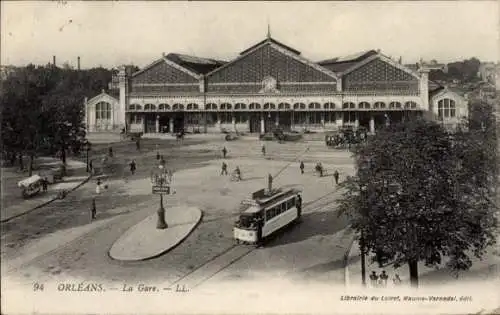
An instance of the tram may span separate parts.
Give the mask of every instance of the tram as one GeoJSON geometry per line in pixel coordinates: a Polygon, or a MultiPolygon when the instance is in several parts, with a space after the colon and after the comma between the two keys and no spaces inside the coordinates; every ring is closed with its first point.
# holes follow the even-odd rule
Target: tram
{"type": "Polygon", "coordinates": [[[297,189],[279,189],[275,190],[269,189],[262,189],[252,194],[252,198],[243,200],[242,203],[246,207],[240,215],[233,228],[235,243],[252,244],[256,245],[261,244],[262,240],[279,230],[300,219],[302,210],[302,202],[301,191],[297,189]]]}

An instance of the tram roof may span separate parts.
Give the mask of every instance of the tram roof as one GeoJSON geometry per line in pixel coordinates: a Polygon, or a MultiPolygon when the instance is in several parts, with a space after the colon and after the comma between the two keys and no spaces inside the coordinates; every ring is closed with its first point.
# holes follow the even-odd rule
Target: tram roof
{"type": "Polygon", "coordinates": [[[298,192],[300,192],[296,189],[290,188],[292,189],[279,189],[273,192],[273,194],[269,195],[265,195],[255,196],[254,199],[261,207],[266,206],[269,204],[285,198],[289,196],[298,192]]]}

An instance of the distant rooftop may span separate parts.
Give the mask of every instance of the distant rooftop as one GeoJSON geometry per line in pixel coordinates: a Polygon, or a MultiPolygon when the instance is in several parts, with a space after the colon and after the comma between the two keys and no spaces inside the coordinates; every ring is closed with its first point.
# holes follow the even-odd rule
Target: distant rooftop
{"type": "Polygon", "coordinates": [[[165,57],[169,60],[198,74],[205,74],[221,66],[227,62],[224,61],[207,58],[198,57],[184,54],[170,53],[165,57]]]}
{"type": "Polygon", "coordinates": [[[336,73],[340,73],[348,69],[352,66],[360,62],[365,59],[378,53],[376,50],[368,50],[348,55],[334,58],[325,60],[318,62],[318,64],[336,73]]]}

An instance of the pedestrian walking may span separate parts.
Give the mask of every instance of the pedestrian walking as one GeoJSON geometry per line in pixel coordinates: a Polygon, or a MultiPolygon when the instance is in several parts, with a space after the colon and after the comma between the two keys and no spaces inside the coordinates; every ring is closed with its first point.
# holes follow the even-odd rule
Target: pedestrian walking
{"type": "Polygon", "coordinates": [[[221,173],[220,175],[222,176],[223,175],[228,175],[227,169],[227,165],[224,161],[222,164],[221,173]]]}
{"type": "Polygon", "coordinates": [[[98,179],[96,185],[96,194],[100,194],[101,190],[101,181],[102,180],[98,179]]]}
{"type": "Polygon", "coordinates": [[[319,177],[323,177],[323,172],[324,170],[321,162],[318,162],[316,165],[315,169],[316,171],[319,175],[319,177]]]}
{"type": "Polygon", "coordinates": [[[262,150],[261,148],[262,152],[262,155],[265,156],[266,154],[266,150],[265,145],[262,145],[262,150]]]}
{"type": "Polygon", "coordinates": [[[92,199],[91,212],[91,221],[95,219],[96,219],[96,203],[95,198],[92,199]]]}
{"type": "Polygon", "coordinates": [[[304,174],[304,170],[305,166],[303,160],[302,162],[301,160],[300,165],[301,174],[304,174]]]}
{"type": "Polygon", "coordinates": [[[94,173],[93,164],[93,160],[90,160],[89,163],[89,170],[91,175],[95,174],[94,173]]]}
{"type": "Polygon", "coordinates": [[[339,183],[339,174],[338,170],[335,170],[334,174],[333,174],[335,182],[338,186],[339,183]]]}
{"type": "Polygon", "coordinates": [[[113,157],[113,151],[112,147],[109,147],[108,152],[109,157],[113,157]]]}
{"type": "Polygon", "coordinates": [[[377,287],[377,283],[379,276],[375,273],[377,272],[373,271],[372,272],[369,277],[370,277],[371,286],[373,287],[377,287]]]}
{"type": "Polygon", "coordinates": [[[224,160],[225,159],[227,154],[227,150],[225,146],[224,146],[222,150],[223,156],[224,160]]]}
{"type": "Polygon", "coordinates": [[[44,177],[42,180],[42,187],[44,192],[47,192],[48,188],[48,181],[47,177],[44,177]]]}
{"type": "Polygon", "coordinates": [[[139,151],[140,151],[140,141],[139,137],[136,141],[136,150],[139,151]]]}
{"type": "Polygon", "coordinates": [[[379,277],[380,279],[379,281],[381,282],[379,282],[381,287],[386,287],[387,285],[388,275],[387,275],[385,270],[384,269],[379,277]]]}
{"type": "Polygon", "coordinates": [[[129,165],[130,165],[130,171],[132,175],[134,175],[136,170],[136,164],[135,160],[132,160],[129,165]]]}
{"type": "Polygon", "coordinates": [[[164,168],[166,164],[166,161],[165,161],[163,156],[160,156],[160,163],[159,163],[162,168],[164,168]]]}
{"type": "Polygon", "coordinates": [[[395,286],[399,286],[402,282],[402,281],[399,276],[400,275],[396,274],[395,275],[393,279],[393,283],[395,286]]]}

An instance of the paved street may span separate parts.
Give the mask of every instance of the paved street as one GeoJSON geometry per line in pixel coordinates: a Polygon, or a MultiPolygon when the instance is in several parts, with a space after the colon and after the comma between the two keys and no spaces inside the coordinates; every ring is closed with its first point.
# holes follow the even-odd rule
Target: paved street
{"type": "MultiPolygon", "coordinates": [[[[164,283],[175,283],[187,275],[196,271],[201,275],[201,282],[205,283],[247,276],[249,272],[270,272],[279,277],[286,274],[298,279],[315,280],[322,272],[331,271],[331,280],[343,282],[343,273],[340,261],[350,240],[350,235],[345,231],[346,219],[336,217],[333,201],[336,195],[332,176],[318,178],[312,171],[314,163],[306,164],[306,174],[299,176],[298,164],[294,163],[276,179],[275,185],[294,185],[304,190],[305,209],[302,224],[290,227],[269,241],[265,248],[254,249],[234,264],[224,253],[233,247],[232,228],[241,200],[248,197],[250,193],[265,186],[267,173],[276,173],[290,163],[276,160],[280,154],[295,155],[305,150],[306,143],[292,144],[266,143],[271,160],[261,156],[259,143],[250,141],[220,142],[216,144],[200,144],[162,151],[167,161],[167,165],[175,169],[174,186],[176,194],[166,198],[168,222],[168,206],[183,205],[198,206],[204,213],[203,221],[187,239],[167,254],[151,261],[139,262],[116,262],[108,257],[107,252],[115,241],[128,229],[156,211],[159,197],[151,195],[151,188],[148,175],[150,169],[156,163],[154,145],[145,140],[145,146],[151,148],[141,157],[135,156],[138,166],[138,174],[125,178],[117,176],[105,181],[109,188],[97,197],[98,213],[97,222],[89,223],[89,209],[96,182],[88,183],[66,199],[59,201],[36,215],[23,218],[16,222],[18,228],[14,229],[14,224],[5,226],[2,236],[8,245],[2,254],[9,260],[18,260],[17,269],[8,273],[24,283],[35,281],[73,278],[121,283],[125,281],[160,281],[164,283]],[[220,176],[220,150],[225,145],[229,151],[227,162],[231,171],[237,165],[242,169],[243,181],[238,183],[230,182],[228,176],[220,176]],[[33,260],[22,260],[23,250],[29,249],[49,237],[61,240],[50,244],[62,244],[56,248],[45,247],[50,254],[39,253],[33,260]],[[204,266],[212,259],[218,259],[217,263],[204,272],[204,266]],[[315,255],[303,255],[310,251],[315,255]]],[[[343,152],[329,160],[321,160],[327,169],[337,168],[343,174],[352,172],[347,153],[343,152]]],[[[117,158],[121,158],[119,153],[115,153],[117,158]]]]}

